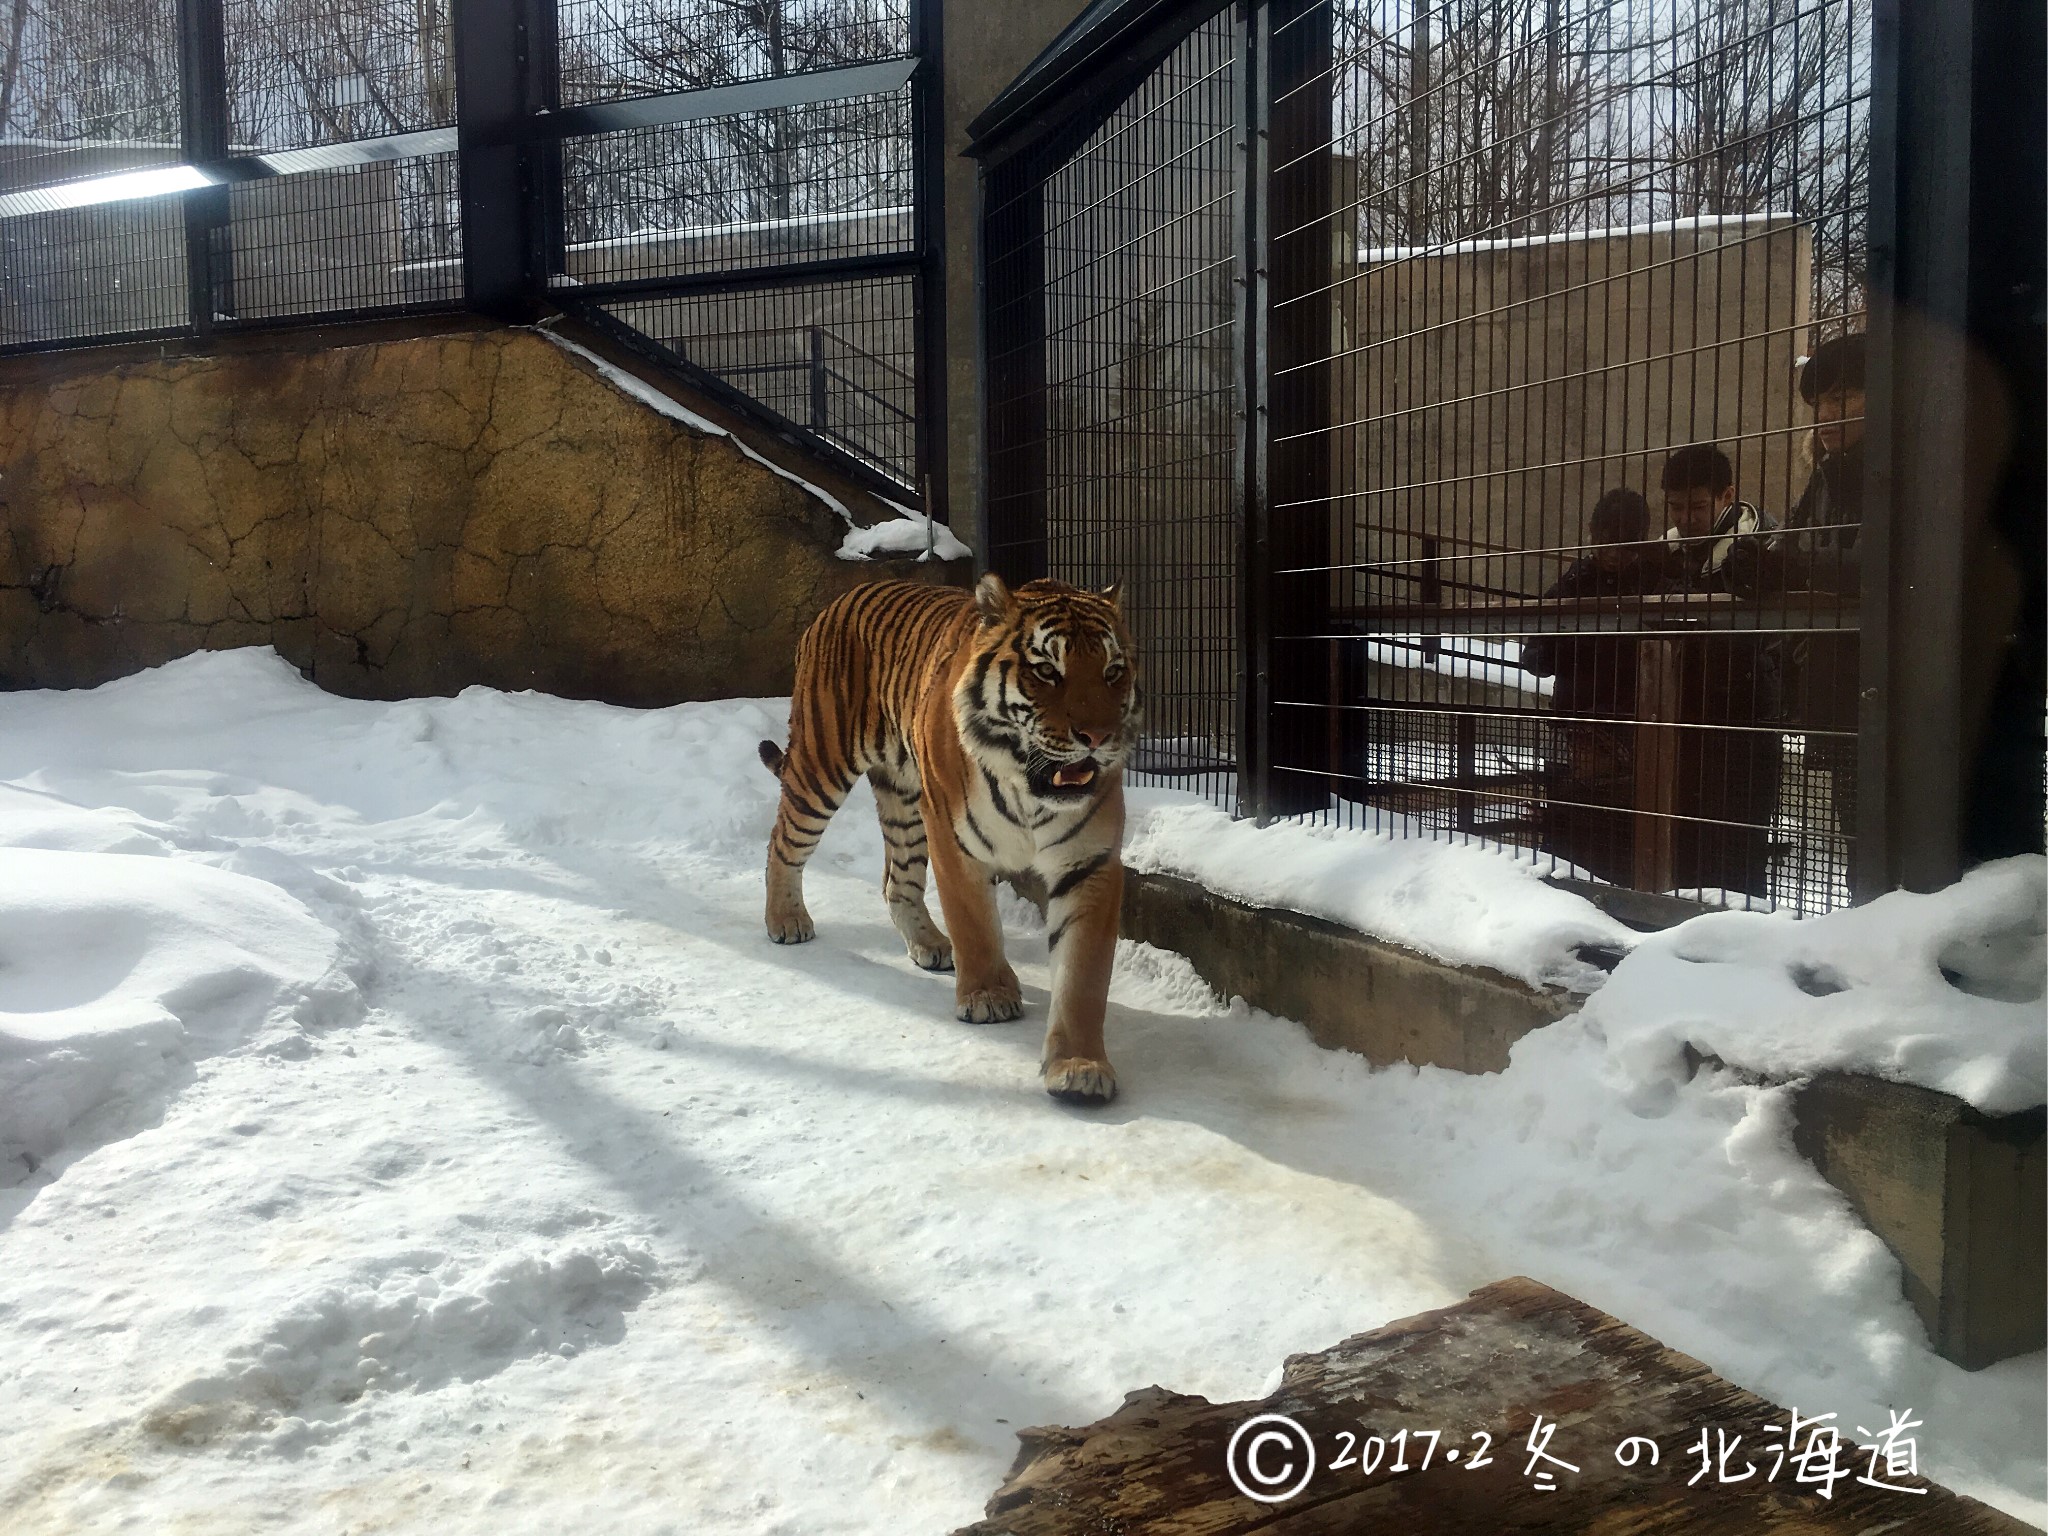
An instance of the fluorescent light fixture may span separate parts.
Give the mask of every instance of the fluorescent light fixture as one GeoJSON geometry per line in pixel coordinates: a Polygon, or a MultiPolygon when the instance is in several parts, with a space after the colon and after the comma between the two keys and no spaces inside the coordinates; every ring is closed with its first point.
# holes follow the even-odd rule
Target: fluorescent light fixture
{"type": "Polygon", "coordinates": [[[197,189],[215,184],[212,179],[193,165],[176,165],[114,174],[61,184],[45,190],[55,208],[71,208],[99,203],[152,197],[197,189]]]}
{"type": "Polygon", "coordinates": [[[217,185],[220,180],[192,165],[180,164],[87,178],[0,196],[0,217],[66,210],[119,201],[151,198],[217,185]]]}

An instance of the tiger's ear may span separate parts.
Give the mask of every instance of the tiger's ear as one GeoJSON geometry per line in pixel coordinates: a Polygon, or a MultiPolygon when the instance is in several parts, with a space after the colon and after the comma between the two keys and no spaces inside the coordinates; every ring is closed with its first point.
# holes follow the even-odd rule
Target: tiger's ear
{"type": "Polygon", "coordinates": [[[1119,579],[1112,582],[1100,591],[1098,595],[1105,599],[1114,607],[1120,611],[1120,595],[1123,582],[1119,579]]]}
{"type": "Polygon", "coordinates": [[[989,572],[981,577],[974,590],[974,603],[984,625],[998,625],[1014,615],[1017,603],[1009,588],[995,572],[989,572]]]}

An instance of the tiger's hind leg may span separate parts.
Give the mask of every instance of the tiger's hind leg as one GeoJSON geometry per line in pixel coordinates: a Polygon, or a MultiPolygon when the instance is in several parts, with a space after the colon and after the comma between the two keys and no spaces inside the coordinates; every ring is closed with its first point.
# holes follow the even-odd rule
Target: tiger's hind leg
{"type": "Polygon", "coordinates": [[[910,957],[921,969],[949,972],[953,967],[952,943],[932,920],[925,900],[928,851],[920,785],[915,765],[899,745],[888,764],[875,766],[868,774],[886,847],[883,892],[892,922],[903,939],[910,957]]]}
{"type": "Polygon", "coordinates": [[[786,755],[769,742],[760,743],[760,758],[781,781],[782,789],[776,821],[769,840],[766,873],[766,928],[771,939],[782,944],[805,943],[815,937],[815,927],[802,898],[802,872],[827,825],[854,783],[855,773],[841,761],[831,764],[823,762],[793,723],[791,747],[786,755]]]}

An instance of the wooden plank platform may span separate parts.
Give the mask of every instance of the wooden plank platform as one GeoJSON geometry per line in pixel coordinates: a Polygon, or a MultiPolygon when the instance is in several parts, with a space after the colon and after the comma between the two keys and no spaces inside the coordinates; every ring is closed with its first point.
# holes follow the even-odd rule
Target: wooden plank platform
{"type": "MultiPolygon", "coordinates": [[[[1830,1458],[1808,1428],[1784,1456],[1789,1413],[1600,1311],[1523,1277],[1485,1286],[1464,1302],[1356,1336],[1323,1353],[1290,1357],[1281,1389],[1262,1401],[1217,1404],[1153,1387],[1132,1393],[1118,1412],[1088,1427],[1026,1429],[1017,1463],[987,1506],[987,1517],[955,1536],[1488,1536],[1521,1531],[1618,1536],[1757,1533],[2016,1536],[2033,1528],[1873,1457],[1854,1424],[1824,1421],[1840,1434],[1840,1454],[1830,1458]],[[1301,1480],[1299,1493],[1262,1503],[1240,1491],[1227,1465],[1234,1434],[1244,1485],[1270,1496],[1301,1480]],[[1285,1415],[1313,1440],[1314,1471],[1290,1428],[1272,1422],[1238,1433],[1258,1415],[1285,1415]],[[1831,1462],[1843,1473],[1824,1498],[1818,1481],[1831,1462]],[[1698,1444],[1705,1431],[1714,1465],[1702,1478],[1698,1444]],[[1732,1443],[1725,1470],[1741,1481],[1720,1482],[1722,1436],[1732,1443]],[[1626,1441],[1634,1464],[1618,1459],[1626,1441]]],[[[1904,1432],[1920,1444],[1942,1433],[1938,1422],[1904,1432]]],[[[1803,1421],[1828,1412],[1832,1404],[1798,1404],[1803,1421]]]]}

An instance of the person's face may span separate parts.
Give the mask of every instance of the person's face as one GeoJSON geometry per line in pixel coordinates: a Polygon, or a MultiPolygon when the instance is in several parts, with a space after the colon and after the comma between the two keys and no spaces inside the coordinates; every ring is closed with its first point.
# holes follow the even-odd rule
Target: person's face
{"type": "Polygon", "coordinates": [[[1862,436],[1865,398],[1861,388],[1843,388],[1820,396],[1815,403],[1816,434],[1824,453],[1832,457],[1858,444],[1862,436]]]}
{"type": "Polygon", "coordinates": [[[1640,558],[1640,546],[1632,543],[1618,544],[1604,544],[1596,547],[1593,558],[1599,569],[1610,574],[1618,574],[1634,566],[1640,558]]]}
{"type": "Polygon", "coordinates": [[[1685,537],[1701,537],[1710,533],[1718,516],[1733,503],[1735,489],[1731,486],[1718,493],[1704,487],[1694,487],[1685,491],[1671,490],[1664,493],[1667,521],[1685,537]]]}

